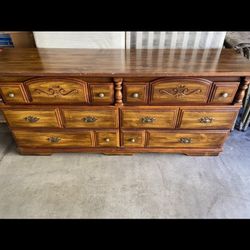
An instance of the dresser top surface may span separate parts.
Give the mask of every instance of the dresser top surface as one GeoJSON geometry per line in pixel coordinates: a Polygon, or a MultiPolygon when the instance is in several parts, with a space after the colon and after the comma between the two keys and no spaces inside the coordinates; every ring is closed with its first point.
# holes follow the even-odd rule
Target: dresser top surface
{"type": "Polygon", "coordinates": [[[131,50],[115,49],[68,49],[22,48],[5,48],[0,51],[0,76],[76,76],[131,77],[139,77],[190,76],[250,76],[250,61],[234,51],[233,49],[210,49],[206,50],[202,49],[135,49],[131,50]]]}

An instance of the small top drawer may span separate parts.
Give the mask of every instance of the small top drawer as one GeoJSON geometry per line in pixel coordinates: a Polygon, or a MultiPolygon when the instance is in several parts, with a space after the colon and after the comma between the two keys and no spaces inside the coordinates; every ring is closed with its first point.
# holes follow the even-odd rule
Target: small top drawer
{"type": "Polygon", "coordinates": [[[114,101],[114,84],[112,83],[100,83],[102,84],[96,83],[89,83],[90,97],[90,102],[93,104],[112,104],[114,101]]]}
{"type": "Polygon", "coordinates": [[[239,86],[239,82],[232,82],[228,83],[224,82],[215,82],[214,84],[213,91],[211,99],[211,103],[222,104],[231,104],[233,101],[236,93],[239,86]]]}
{"type": "Polygon", "coordinates": [[[88,102],[87,87],[87,83],[79,79],[73,79],[67,78],[63,79],[45,78],[38,78],[40,79],[35,79],[27,81],[24,83],[30,95],[31,103],[52,103],[50,104],[58,103],[63,103],[67,104],[67,103],[71,104],[76,103],[82,104],[88,102]]]}
{"type": "Polygon", "coordinates": [[[24,89],[21,83],[0,83],[0,93],[4,101],[5,102],[11,104],[19,104],[26,103],[27,101],[24,89]]]}
{"type": "Polygon", "coordinates": [[[212,85],[211,81],[204,79],[195,78],[191,79],[161,79],[151,82],[151,94],[150,103],[154,104],[175,103],[206,103],[208,99],[210,89],[212,85]]]}

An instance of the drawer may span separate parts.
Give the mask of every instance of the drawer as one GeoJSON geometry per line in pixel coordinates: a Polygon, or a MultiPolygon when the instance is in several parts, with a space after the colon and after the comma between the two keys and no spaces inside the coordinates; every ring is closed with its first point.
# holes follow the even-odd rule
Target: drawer
{"type": "Polygon", "coordinates": [[[62,111],[64,123],[66,128],[117,128],[118,126],[118,110],[112,107],[77,107],[75,108],[63,108],[62,111]]]}
{"type": "Polygon", "coordinates": [[[44,109],[43,108],[39,108],[39,110],[21,109],[7,109],[9,110],[4,109],[3,112],[8,123],[11,127],[61,127],[61,126],[57,118],[59,116],[58,111],[58,110],[52,108],[48,108],[44,109]]]}
{"type": "Polygon", "coordinates": [[[104,83],[100,84],[96,83],[91,83],[89,84],[90,96],[90,102],[93,104],[112,104],[114,101],[114,84],[112,83],[104,83]]]}
{"type": "Polygon", "coordinates": [[[239,107],[233,108],[235,107],[224,107],[224,109],[223,109],[219,107],[191,107],[193,108],[187,107],[189,108],[182,107],[181,110],[181,115],[179,128],[188,129],[231,129],[237,116],[239,109],[239,107]]]}
{"type": "Polygon", "coordinates": [[[0,82],[0,97],[1,95],[5,103],[14,104],[19,104],[26,103],[27,101],[24,88],[23,88],[22,84],[17,84],[19,83],[13,84],[8,84],[10,83],[2,84],[0,82]]]}
{"type": "Polygon", "coordinates": [[[215,82],[211,99],[211,103],[226,104],[231,104],[233,101],[236,93],[239,86],[239,82],[232,82],[228,83],[222,82],[215,82]]]}
{"type": "Polygon", "coordinates": [[[151,94],[150,103],[154,104],[175,103],[205,103],[207,102],[212,83],[211,81],[203,79],[192,78],[186,79],[170,79],[162,79],[151,82],[151,94]]]}
{"type": "Polygon", "coordinates": [[[136,130],[138,131],[122,131],[121,145],[125,147],[144,147],[145,145],[145,131],[140,131],[136,130]]]}
{"type": "Polygon", "coordinates": [[[54,147],[58,148],[79,147],[90,147],[94,146],[93,133],[92,131],[83,131],[79,132],[75,131],[71,132],[67,131],[38,131],[16,130],[12,131],[17,143],[21,147],[48,147],[46,148],[54,147]]]}
{"type": "Polygon", "coordinates": [[[118,131],[97,131],[95,132],[96,136],[96,146],[99,147],[119,147],[119,136],[118,131]]]}
{"type": "Polygon", "coordinates": [[[140,108],[136,107],[132,107],[130,108],[123,108],[121,111],[121,126],[124,128],[175,128],[176,120],[178,109],[177,107],[165,107],[164,109],[160,108],[151,107],[151,108],[140,107],[140,108]]]}
{"type": "Polygon", "coordinates": [[[124,103],[129,104],[147,104],[148,100],[148,84],[146,83],[128,83],[124,82],[123,85],[123,89],[124,103]]]}
{"type": "Polygon", "coordinates": [[[192,131],[188,130],[184,131],[172,130],[174,131],[147,131],[148,135],[148,140],[147,147],[158,147],[181,148],[211,148],[220,147],[224,142],[229,132],[230,131],[222,131],[224,130],[216,131],[192,131]]]}
{"type": "Polygon", "coordinates": [[[48,103],[52,104],[59,103],[68,103],[72,104],[77,103],[84,103],[88,102],[87,83],[81,80],[77,79],[64,79],[42,78],[30,80],[24,83],[29,93],[30,97],[32,103],[48,103]]]}

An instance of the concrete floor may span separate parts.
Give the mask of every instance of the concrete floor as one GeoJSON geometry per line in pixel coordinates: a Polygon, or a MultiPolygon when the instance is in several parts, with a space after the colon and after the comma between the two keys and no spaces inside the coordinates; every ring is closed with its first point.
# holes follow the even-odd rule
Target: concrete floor
{"type": "Polygon", "coordinates": [[[13,141],[6,127],[1,126],[0,131],[0,218],[250,218],[250,131],[244,132],[234,131],[226,142],[223,153],[218,157],[191,157],[175,154],[136,154],[132,156],[106,156],[99,154],[55,154],[51,156],[22,156],[16,153],[13,141]]]}

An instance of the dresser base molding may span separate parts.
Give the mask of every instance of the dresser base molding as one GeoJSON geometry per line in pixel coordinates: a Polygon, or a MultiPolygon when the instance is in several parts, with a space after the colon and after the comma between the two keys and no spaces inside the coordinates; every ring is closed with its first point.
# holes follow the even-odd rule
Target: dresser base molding
{"type": "Polygon", "coordinates": [[[65,149],[57,148],[34,148],[22,147],[18,147],[17,149],[20,154],[25,155],[50,155],[54,153],[90,153],[102,153],[105,155],[132,155],[135,153],[179,153],[184,154],[190,156],[218,156],[220,152],[222,152],[223,151],[221,147],[217,148],[205,148],[207,149],[201,148],[194,148],[190,149],[184,148],[125,148],[127,149],[121,148],[63,148],[65,149]]]}

